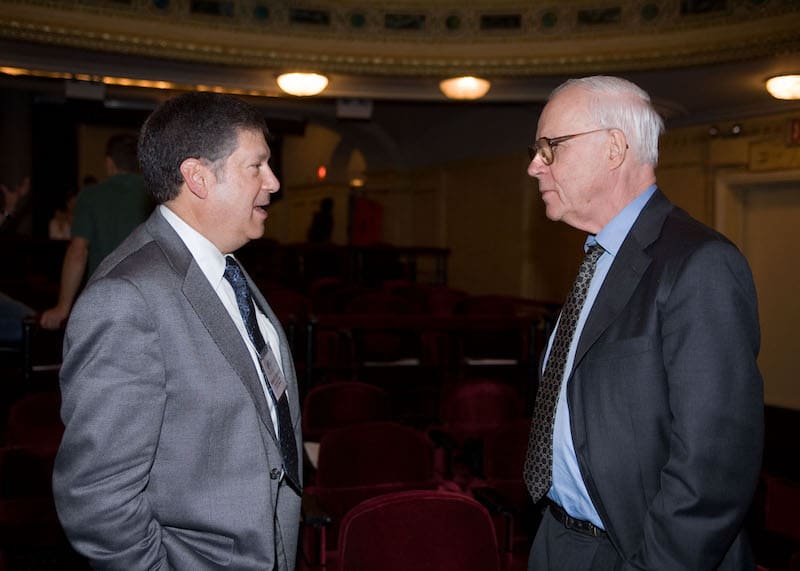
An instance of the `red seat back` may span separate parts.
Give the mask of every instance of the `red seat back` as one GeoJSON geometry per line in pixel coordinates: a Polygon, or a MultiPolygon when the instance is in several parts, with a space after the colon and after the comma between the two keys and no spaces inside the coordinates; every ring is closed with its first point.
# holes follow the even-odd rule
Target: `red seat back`
{"type": "Polygon", "coordinates": [[[339,571],[497,571],[500,567],[497,543],[491,518],[485,508],[469,497],[449,492],[411,491],[380,496],[363,502],[348,513],[342,522],[339,535],[339,571]]]}
{"type": "Polygon", "coordinates": [[[64,429],[60,416],[60,409],[61,401],[59,391],[46,391],[26,395],[11,405],[8,414],[6,436],[7,445],[54,451],[58,448],[64,429]]]}
{"type": "Polygon", "coordinates": [[[338,524],[348,511],[363,500],[383,494],[406,490],[436,488],[433,464],[433,446],[426,435],[408,427],[388,422],[355,425],[331,431],[324,436],[320,444],[315,486],[306,486],[305,493],[314,497],[314,501],[331,519],[332,524],[326,538],[327,548],[333,550],[337,537],[338,524]]]}
{"type": "Polygon", "coordinates": [[[310,441],[319,442],[326,433],[332,430],[366,422],[389,420],[391,407],[388,393],[377,386],[359,382],[342,381],[329,383],[312,388],[305,397],[302,418],[304,439],[310,441]]]}
{"type": "Polygon", "coordinates": [[[522,416],[524,408],[524,399],[513,386],[505,382],[487,379],[481,379],[458,383],[446,390],[443,397],[441,417],[444,428],[459,441],[469,438],[480,438],[507,423],[522,416]]]}

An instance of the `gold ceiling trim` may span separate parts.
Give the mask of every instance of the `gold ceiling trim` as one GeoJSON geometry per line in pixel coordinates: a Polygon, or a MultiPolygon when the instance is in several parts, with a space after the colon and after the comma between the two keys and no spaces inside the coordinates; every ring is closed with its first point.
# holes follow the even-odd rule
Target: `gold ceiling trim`
{"type": "MultiPolygon", "coordinates": [[[[98,0],[90,4],[33,0],[0,0],[0,38],[128,55],[279,70],[301,68],[325,72],[417,76],[433,76],[468,73],[496,77],[647,69],[721,62],[800,50],[800,28],[797,24],[797,3],[768,1],[769,10],[738,10],[736,14],[699,18],[690,25],[660,27],[631,20],[616,28],[602,27],[592,35],[579,30],[559,29],[553,33],[497,37],[492,34],[478,38],[466,35],[420,41],[420,35],[399,36],[383,33],[380,40],[368,35],[354,38],[351,31],[339,38],[320,33],[311,38],[306,28],[279,27],[274,21],[264,30],[253,31],[250,22],[237,27],[234,20],[221,25],[214,19],[194,17],[177,26],[176,13],[160,18],[150,2],[135,0],[129,7],[117,8],[98,0]]],[[[656,0],[666,20],[671,22],[679,0],[656,0]]],[[[553,5],[563,12],[591,4],[586,1],[553,5]]],[[[337,3],[339,8],[353,10],[354,2],[337,3]]],[[[624,5],[641,6],[641,2],[628,2],[624,5]]],[[[442,4],[433,4],[443,14],[442,4]]],[[[277,4],[287,10],[290,3],[277,4]]]]}

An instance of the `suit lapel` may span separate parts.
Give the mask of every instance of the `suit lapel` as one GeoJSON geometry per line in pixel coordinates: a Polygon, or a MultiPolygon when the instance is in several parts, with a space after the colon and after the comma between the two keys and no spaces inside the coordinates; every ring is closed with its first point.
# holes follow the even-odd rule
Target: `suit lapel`
{"type": "Polygon", "coordinates": [[[252,398],[261,420],[273,438],[277,439],[263,388],[246,345],[234,323],[227,311],[188,249],[166,220],[156,211],[147,222],[148,228],[178,274],[184,276],[182,291],[206,329],[224,356],[236,372],[252,398]]]}
{"type": "Polygon", "coordinates": [[[616,256],[594,303],[582,332],[575,355],[573,371],[586,353],[625,307],[652,260],[645,250],[660,234],[665,218],[673,206],[660,191],[657,190],[645,206],[634,224],[616,256]]]}

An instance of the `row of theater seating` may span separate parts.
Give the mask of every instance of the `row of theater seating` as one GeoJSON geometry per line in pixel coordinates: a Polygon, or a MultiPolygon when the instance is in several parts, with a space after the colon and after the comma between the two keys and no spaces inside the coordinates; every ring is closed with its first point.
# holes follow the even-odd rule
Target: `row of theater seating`
{"type": "Polygon", "coordinates": [[[23,395],[10,405],[0,435],[0,525],[0,571],[74,569],[87,569],[85,562],[72,551],[57,519],[51,488],[53,463],[63,430],[59,416],[60,398],[58,391],[50,390],[23,395]]]}
{"type": "MultiPolygon", "coordinates": [[[[552,320],[552,308],[544,304],[502,296],[461,297],[446,313],[390,313],[385,302],[396,302],[397,292],[387,286],[352,297],[344,307],[353,313],[323,313],[297,312],[266,287],[266,295],[288,329],[294,328],[296,358],[303,383],[305,439],[320,443],[317,467],[309,472],[308,503],[302,558],[305,565],[318,565],[325,555],[332,571],[340,553],[336,528],[321,527],[326,520],[339,525],[356,504],[324,506],[329,485],[320,490],[319,473],[334,473],[337,462],[350,474],[369,474],[368,468],[353,470],[357,460],[367,465],[390,466],[379,451],[405,450],[396,443],[376,445],[377,434],[393,429],[365,428],[364,422],[380,422],[385,428],[401,422],[409,441],[425,442],[425,458],[432,449],[433,476],[396,489],[421,488],[476,496],[492,508],[496,539],[505,565],[520,564],[536,523],[536,510],[528,504],[521,476],[529,422],[526,416],[535,388],[532,371],[552,320]],[[360,434],[372,435],[374,451],[358,452],[360,434]],[[411,345],[422,351],[415,355],[396,350],[411,345]],[[351,451],[336,452],[337,441],[351,447],[351,451]],[[477,379],[490,371],[495,379],[477,379]],[[343,432],[326,439],[329,432],[343,432]]],[[[790,561],[800,537],[794,521],[799,508],[787,508],[798,501],[797,485],[765,474],[757,503],[755,528],[761,533],[757,547],[783,553],[773,561],[790,561]]],[[[3,459],[2,491],[12,500],[33,496],[39,502],[34,521],[45,529],[54,522],[50,499],[38,497],[32,490],[43,490],[48,457],[35,447],[33,456],[12,443],[13,452],[4,451],[3,459]],[[27,470],[42,477],[18,478],[27,470]]],[[[33,376],[53,377],[55,363],[39,362],[36,349],[55,340],[31,324],[28,331],[28,355],[25,359],[26,390],[33,386],[33,376]]],[[[403,478],[400,466],[384,471],[385,481],[342,484],[337,488],[373,486],[372,492],[387,493],[403,478]]],[[[20,502],[6,503],[0,524],[18,519],[20,502]]],[[[21,560],[31,551],[6,549],[6,559],[21,560]]],[[[48,440],[29,427],[25,431],[39,443],[48,440]]],[[[425,472],[428,461],[406,462],[425,472]]],[[[15,434],[13,414],[9,414],[9,435],[15,434]]],[[[345,492],[358,499],[365,498],[353,489],[345,492]]],[[[788,567],[772,563],[770,571],[788,567]]],[[[412,457],[403,451],[399,459],[412,457]]],[[[408,287],[417,292],[426,288],[408,287]]]]}
{"type": "MultiPolygon", "coordinates": [[[[383,286],[380,290],[363,291],[342,309],[351,313],[307,313],[312,308],[307,298],[303,304],[304,309],[283,301],[275,289],[267,290],[267,297],[288,330],[292,331],[294,355],[303,394],[316,385],[332,380],[369,380],[392,390],[395,402],[405,400],[409,405],[409,416],[419,416],[423,422],[432,420],[438,407],[435,401],[445,384],[465,377],[495,375],[514,382],[529,405],[535,390],[535,366],[552,322],[553,308],[543,303],[507,296],[466,296],[454,290],[403,283],[383,286]],[[449,310],[432,313],[407,313],[411,308],[397,293],[404,290],[409,297],[424,295],[429,300],[446,290],[447,296],[460,298],[449,310]]],[[[57,384],[63,331],[49,332],[38,327],[34,319],[25,323],[23,341],[19,356],[19,374],[9,373],[3,383],[8,387],[20,380],[19,390],[57,384]]],[[[313,293],[314,299],[322,303],[353,287],[329,279],[323,281],[313,293]],[[329,295],[318,294],[327,288],[329,295]]],[[[292,291],[295,300],[303,295],[292,291]]]]}
{"type": "Polygon", "coordinates": [[[303,403],[303,430],[309,454],[304,502],[304,519],[301,563],[303,569],[471,569],[523,569],[529,546],[539,515],[529,498],[521,475],[530,427],[521,396],[514,386],[502,381],[485,379],[454,383],[444,388],[437,422],[423,429],[396,422],[390,392],[364,382],[331,382],[311,388],[303,403]],[[353,534],[379,549],[353,550],[353,534]],[[473,548],[480,551],[468,557],[485,566],[471,567],[462,560],[473,548]],[[489,536],[477,534],[480,520],[488,521],[489,536]],[[450,517],[450,530],[428,530],[431,524],[441,525],[450,517]],[[435,566],[401,566],[418,560],[436,562],[435,566]],[[460,510],[473,513],[462,523],[455,514],[460,510]],[[412,506],[418,505],[421,511],[415,517],[412,506]],[[412,540],[421,534],[423,539],[416,545],[412,540]],[[411,489],[419,492],[404,496],[411,489]]]}
{"type": "MultiPolygon", "coordinates": [[[[264,291],[289,334],[303,395],[316,385],[334,380],[364,380],[383,386],[391,391],[395,403],[406,403],[406,419],[426,424],[435,418],[441,387],[460,378],[498,376],[515,383],[529,409],[535,392],[535,367],[553,322],[554,308],[548,304],[510,296],[469,296],[447,288],[409,284],[394,284],[367,291],[361,290],[341,310],[324,301],[342,296],[355,288],[327,279],[318,289],[329,289],[327,296],[314,289],[314,298],[274,287],[264,291]],[[404,290],[408,297],[433,299],[440,295],[459,299],[446,310],[441,309],[433,313],[417,313],[420,304],[415,306],[399,293],[404,290]],[[315,313],[311,299],[316,299],[320,310],[338,310],[346,313],[315,313]]],[[[26,323],[19,359],[22,380],[25,389],[43,381],[56,385],[63,333],[41,330],[33,319],[26,323]]]]}
{"type": "Polygon", "coordinates": [[[389,391],[396,409],[403,409],[402,421],[423,426],[436,419],[439,409],[438,399],[447,385],[467,378],[492,376],[501,378],[515,385],[526,408],[530,409],[536,386],[534,369],[553,324],[557,307],[549,303],[507,295],[470,295],[452,288],[404,282],[387,282],[376,288],[368,289],[344,283],[334,277],[315,281],[305,295],[264,284],[265,295],[288,331],[304,393],[320,384],[340,380],[357,380],[373,383],[389,391]]]}
{"type": "MultiPolygon", "coordinates": [[[[519,397],[511,386],[491,381],[465,384],[450,390],[440,423],[424,431],[395,422],[391,398],[385,390],[362,382],[327,383],[310,391],[303,404],[303,424],[309,452],[304,506],[315,505],[318,509],[307,512],[302,557],[305,566],[319,568],[326,558],[310,555],[328,553],[326,569],[336,570],[337,536],[342,517],[363,500],[391,492],[414,490],[442,491],[468,497],[474,487],[516,488],[516,496],[526,497],[520,480],[522,455],[527,442],[528,420],[523,418],[519,397]],[[314,538],[328,537],[315,545],[314,538]],[[314,440],[320,444],[315,453],[314,440]],[[321,528],[321,520],[330,524],[321,528]]],[[[45,391],[20,397],[10,408],[0,452],[0,552],[4,554],[9,569],[22,568],[34,561],[37,567],[51,568],[49,561],[71,561],[70,565],[80,565],[80,559],[70,552],[56,519],[50,488],[52,465],[63,428],[59,419],[59,394],[55,391],[45,391]]],[[[491,540],[503,546],[503,553],[510,558],[511,510],[495,513],[498,532],[491,540]]]]}
{"type": "MultiPolygon", "coordinates": [[[[313,388],[305,398],[303,423],[308,449],[301,569],[394,569],[392,561],[411,565],[412,557],[446,557],[446,561],[461,561],[450,551],[459,549],[434,529],[422,534],[437,541],[413,543],[419,546],[409,553],[402,537],[414,538],[430,522],[451,522],[450,538],[461,537],[473,524],[461,528],[455,515],[461,509],[475,513],[458,517],[483,519],[477,512],[486,511],[492,525],[493,539],[474,537],[468,544],[496,554],[502,569],[524,569],[524,560],[537,520],[537,510],[530,504],[521,476],[529,425],[514,388],[495,380],[463,382],[447,388],[438,423],[422,430],[395,422],[390,395],[383,389],[361,382],[330,383],[313,388]],[[361,530],[356,535],[376,549],[354,548],[359,542],[348,534],[361,530]],[[486,508],[473,507],[476,497],[486,508]],[[392,496],[410,489],[417,493],[392,496]]],[[[58,392],[49,391],[24,396],[12,404],[3,427],[0,451],[0,569],[81,569],[85,565],[68,547],[55,515],[50,488],[52,463],[61,432],[58,392]]],[[[800,487],[794,482],[764,473],[756,500],[751,530],[760,564],[771,571],[796,570],[800,561],[800,532],[797,516],[800,511],[800,487]]],[[[442,564],[435,569],[470,569],[442,564]]],[[[484,562],[486,554],[473,556],[484,562]]]]}

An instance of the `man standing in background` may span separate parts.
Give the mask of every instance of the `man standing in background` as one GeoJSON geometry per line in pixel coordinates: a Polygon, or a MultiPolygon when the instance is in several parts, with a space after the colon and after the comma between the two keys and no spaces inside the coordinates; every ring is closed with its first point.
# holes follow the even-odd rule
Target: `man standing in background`
{"type": "Polygon", "coordinates": [[[87,187],[78,194],[71,231],[72,237],[66,251],[63,264],[57,305],[42,314],[40,322],[45,329],[59,329],[68,316],[84,278],[92,275],[102,260],[124,240],[134,228],[144,221],[152,208],[138,170],[136,147],[136,137],[127,133],[111,136],[106,146],[106,170],[109,177],[104,182],[87,187]]]}

